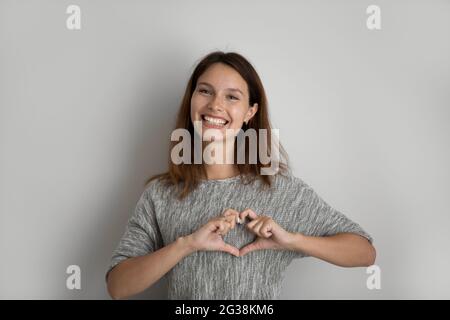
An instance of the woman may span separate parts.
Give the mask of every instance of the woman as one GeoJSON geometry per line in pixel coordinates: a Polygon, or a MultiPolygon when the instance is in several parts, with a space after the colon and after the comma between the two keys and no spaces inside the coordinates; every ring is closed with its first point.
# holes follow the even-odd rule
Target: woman
{"type": "MultiPolygon", "coordinates": [[[[188,83],[178,116],[176,128],[190,133],[193,138],[202,137],[198,145],[190,141],[188,150],[182,150],[184,162],[173,161],[177,152],[171,152],[168,171],[150,178],[127,225],[126,230],[113,255],[107,278],[108,291],[114,299],[129,297],[144,290],[167,274],[169,284],[169,299],[277,299],[280,294],[284,271],[294,258],[312,256],[336,265],[345,267],[368,266],[374,263],[376,254],[371,237],[357,224],[330,206],[305,182],[291,174],[286,154],[280,145],[274,150],[275,137],[272,132],[268,115],[266,95],[260,79],[252,65],[242,56],[236,53],[213,52],[203,58],[196,67],[188,83]],[[270,168],[276,160],[262,161],[261,152],[256,161],[251,162],[251,150],[264,151],[268,155],[279,154],[283,160],[272,174],[261,174],[262,170],[270,168]],[[257,135],[257,145],[235,143],[249,130],[261,131],[267,129],[267,144],[259,144],[261,137],[257,135]],[[217,160],[198,163],[192,161],[199,149],[203,157],[217,160]],[[239,153],[246,155],[244,163],[237,161],[239,153]],[[204,152],[213,145],[215,152],[204,152]]],[[[177,143],[172,142],[172,151],[177,143]]]]}

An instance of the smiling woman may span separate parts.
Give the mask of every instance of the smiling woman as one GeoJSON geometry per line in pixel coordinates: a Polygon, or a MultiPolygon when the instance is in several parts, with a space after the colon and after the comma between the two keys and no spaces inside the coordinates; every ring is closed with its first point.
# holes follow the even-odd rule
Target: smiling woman
{"type": "MultiPolygon", "coordinates": [[[[262,168],[271,168],[274,164],[270,161],[262,161],[260,155],[265,151],[268,157],[277,152],[277,165],[282,173],[288,171],[288,157],[281,144],[277,144],[277,150],[271,150],[273,144],[272,127],[270,123],[268,112],[268,105],[265,91],[259,76],[253,66],[241,54],[233,53],[213,52],[205,57],[199,62],[189,80],[182,100],[177,119],[175,129],[186,129],[192,137],[200,134],[204,142],[201,148],[216,147],[223,150],[224,158],[233,158],[233,164],[210,165],[206,164],[196,165],[195,157],[200,152],[193,143],[190,152],[191,159],[190,164],[184,165],[174,163],[169,157],[168,172],[153,177],[149,180],[160,178],[171,181],[175,185],[182,183],[183,189],[180,194],[180,199],[184,197],[197,186],[200,179],[220,179],[240,175],[246,178],[259,178],[266,186],[270,185],[270,177],[260,174],[262,168]],[[244,132],[254,130],[258,132],[265,130],[267,137],[266,143],[262,143],[258,135],[255,140],[257,159],[256,163],[251,163],[250,158],[251,146],[246,142],[240,145],[233,142],[240,129],[244,132]],[[245,161],[241,164],[238,158],[238,151],[243,152],[245,161]],[[265,150],[259,150],[262,144],[265,150]],[[233,133],[230,140],[229,132],[233,133]],[[202,124],[196,127],[196,123],[202,124]]],[[[171,150],[177,144],[173,140],[171,150]]]]}
{"type": "MultiPolygon", "coordinates": [[[[174,163],[170,157],[167,172],[153,176],[149,179],[114,253],[106,276],[109,293],[114,298],[128,297],[147,289],[167,273],[169,284],[169,299],[275,299],[280,297],[284,272],[294,258],[312,256],[339,266],[351,267],[372,265],[376,258],[371,236],[358,225],[326,202],[304,181],[292,175],[287,162],[287,155],[279,144],[282,161],[277,172],[272,175],[261,175],[259,169],[272,166],[258,158],[256,163],[250,163],[245,149],[245,163],[219,164],[174,163]]],[[[252,65],[238,53],[213,52],[200,61],[189,80],[180,108],[175,129],[184,129],[192,135],[205,136],[230,129],[233,135],[219,135],[212,141],[204,138],[200,150],[214,144],[223,148],[225,154],[236,156],[236,132],[252,130],[268,130],[269,154],[276,152],[269,141],[274,140],[268,115],[266,95],[259,77],[252,65]],[[232,145],[225,143],[231,137],[232,145]]],[[[191,145],[190,157],[194,157],[195,146],[191,145]]]]}

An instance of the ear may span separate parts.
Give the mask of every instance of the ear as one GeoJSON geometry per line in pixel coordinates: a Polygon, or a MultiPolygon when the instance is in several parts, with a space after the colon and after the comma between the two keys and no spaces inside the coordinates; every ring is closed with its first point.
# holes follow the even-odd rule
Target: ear
{"type": "Polygon", "coordinates": [[[245,121],[249,121],[256,113],[258,109],[258,104],[256,103],[251,107],[249,107],[249,111],[248,109],[245,119],[245,121]]]}

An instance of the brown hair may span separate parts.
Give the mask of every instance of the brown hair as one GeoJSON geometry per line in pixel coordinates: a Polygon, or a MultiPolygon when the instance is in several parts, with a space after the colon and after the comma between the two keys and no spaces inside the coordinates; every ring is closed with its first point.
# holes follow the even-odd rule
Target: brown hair
{"type": "MultiPolygon", "coordinates": [[[[189,80],[180,106],[176,122],[176,129],[180,128],[187,129],[193,138],[194,134],[194,129],[190,114],[191,102],[191,98],[196,87],[198,78],[214,63],[222,63],[235,69],[247,83],[249,95],[249,105],[258,104],[258,109],[255,115],[242,128],[243,131],[252,128],[258,132],[259,129],[267,129],[268,157],[271,153],[270,149],[271,143],[271,128],[268,111],[268,104],[264,88],[260,79],[254,68],[249,61],[239,54],[234,52],[225,53],[221,51],[216,51],[208,54],[198,63],[189,80]]],[[[179,183],[184,182],[183,188],[178,199],[182,199],[198,186],[199,181],[202,177],[206,177],[206,172],[203,164],[196,164],[192,160],[190,164],[182,163],[178,165],[173,163],[170,158],[170,151],[169,152],[168,172],[155,175],[147,179],[145,186],[151,181],[158,178],[162,181],[166,181],[171,185],[179,186],[179,183]]],[[[246,178],[251,178],[250,182],[257,177],[261,179],[265,185],[271,186],[270,175],[260,175],[259,172],[262,167],[270,167],[272,163],[264,164],[261,163],[259,157],[259,137],[257,133],[257,163],[253,164],[248,163],[249,155],[249,151],[245,142],[245,163],[241,164],[235,161],[240,174],[244,181],[250,181],[246,178]]],[[[288,163],[288,157],[283,147],[279,143],[279,174],[289,170],[288,163]]],[[[171,141],[171,146],[170,150],[179,142],[177,141],[171,141]]],[[[191,155],[194,156],[193,143],[191,144],[191,155]]],[[[235,142],[235,160],[237,155],[235,142]]]]}

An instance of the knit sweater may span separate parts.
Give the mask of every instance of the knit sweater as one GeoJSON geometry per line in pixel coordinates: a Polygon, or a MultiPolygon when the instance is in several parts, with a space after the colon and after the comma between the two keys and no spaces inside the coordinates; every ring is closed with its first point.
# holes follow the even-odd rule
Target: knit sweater
{"type": "MultiPolygon", "coordinates": [[[[142,193],[134,211],[129,218],[125,231],[117,247],[113,253],[108,271],[127,258],[149,254],[174,241],[179,237],[192,234],[211,219],[220,215],[229,207],[240,212],[248,208],[252,209],[256,214],[269,216],[287,231],[299,233],[309,236],[328,236],[345,232],[353,233],[363,236],[372,243],[372,237],[357,224],[323,200],[311,187],[302,180],[289,173],[285,175],[279,174],[272,176],[272,186],[268,189],[259,178],[246,185],[240,176],[217,180],[202,180],[198,187],[182,200],[177,199],[178,189],[159,180],[153,180],[142,193]]],[[[197,251],[183,258],[166,275],[168,282],[168,299],[279,299],[285,271],[293,259],[308,256],[301,252],[286,250],[268,249],[253,251],[241,257],[220,251],[197,251]]],[[[256,236],[242,224],[237,224],[222,239],[239,249],[255,240],[256,236]]]]}

